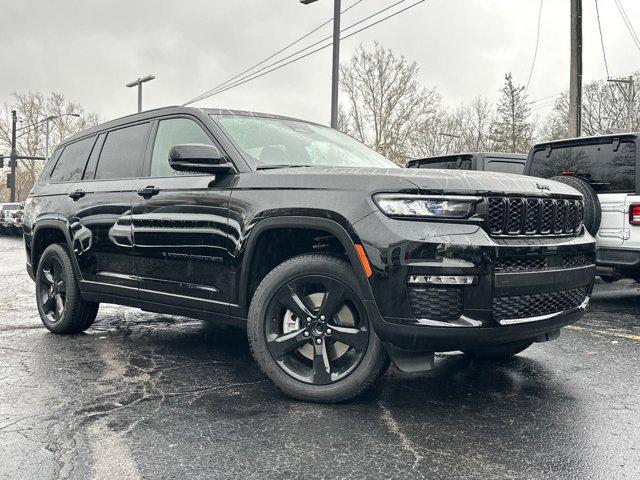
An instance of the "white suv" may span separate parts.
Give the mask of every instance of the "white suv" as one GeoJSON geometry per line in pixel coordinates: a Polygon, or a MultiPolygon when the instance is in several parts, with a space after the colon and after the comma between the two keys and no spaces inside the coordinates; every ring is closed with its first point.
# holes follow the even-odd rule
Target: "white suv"
{"type": "Polygon", "coordinates": [[[626,277],[640,281],[640,187],[638,161],[638,134],[630,133],[571,139],[538,144],[533,146],[529,153],[524,174],[561,181],[579,190],[585,198],[585,227],[597,240],[597,272],[606,282],[626,277]]]}

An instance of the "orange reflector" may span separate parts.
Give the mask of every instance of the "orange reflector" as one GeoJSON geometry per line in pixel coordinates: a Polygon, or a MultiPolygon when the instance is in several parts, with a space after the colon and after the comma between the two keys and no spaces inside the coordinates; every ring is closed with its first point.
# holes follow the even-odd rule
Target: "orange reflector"
{"type": "Polygon", "coordinates": [[[365,272],[366,276],[369,277],[372,275],[372,270],[365,252],[363,246],[360,244],[355,244],[356,249],[365,272]]]}

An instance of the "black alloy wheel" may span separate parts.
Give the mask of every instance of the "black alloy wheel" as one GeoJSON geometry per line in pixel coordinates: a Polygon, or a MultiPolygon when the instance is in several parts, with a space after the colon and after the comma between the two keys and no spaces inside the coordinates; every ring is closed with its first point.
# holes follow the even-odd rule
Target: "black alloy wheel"
{"type": "Polygon", "coordinates": [[[41,271],[39,277],[39,298],[41,310],[50,323],[56,323],[63,317],[65,309],[66,297],[66,287],[67,281],[65,277],[63,267],[59,259],[54,256],[48,256],[40,267],[41,271]]]}
{"type": "Polygon", "coordinates": [[[283,370],[298,380],[315,385],[325,385],[342,380],[356,368],[365,354],[369,341],[369,329],[366,316],[359,300],[349,288],[334,278],[316,275],[297,278],[289,282],[278,290],[271,300],[268,310],[265,332],[268,349],[274,359],[283,370]]]}

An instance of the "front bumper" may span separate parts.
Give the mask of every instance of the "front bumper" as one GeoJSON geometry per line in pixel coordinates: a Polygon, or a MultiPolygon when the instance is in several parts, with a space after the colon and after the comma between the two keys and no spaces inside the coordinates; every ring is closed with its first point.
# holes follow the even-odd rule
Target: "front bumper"
{"type": "Polygon", "coordinates": [[[595,273],[595,242],[588,234],[572,237],[493,238],[477,225],[394,220],[375,212],[353,226],[364,245],[375,274],[369,279],[374,299],[367,305],[374,329],[383,342],[401,349],[423,351],[452,351],[483,345],[498,344],[538,337],[577,321],[587,307],[595,273]],[[472,276],[476,279],[472,285],[434,288],[426,285],[420,290],[407,283],[407,277],[421,275],[458,275],[472,276]],[[496,265],[510,259],[543,261],[543,267],[496,271],[496,265]],[[577,256],[591,260],[576,265],[564,261],[577,256]],[[420,294],[434,292],[440,297],[416,297],[416,290],[420,294]],[[441,302],[440,308],[434,308],[433,303],[441,302]],[[447,304],[452,295],[456,299],[447,304]],[[424,313],[436,312],[432,317],[424,313]]]}

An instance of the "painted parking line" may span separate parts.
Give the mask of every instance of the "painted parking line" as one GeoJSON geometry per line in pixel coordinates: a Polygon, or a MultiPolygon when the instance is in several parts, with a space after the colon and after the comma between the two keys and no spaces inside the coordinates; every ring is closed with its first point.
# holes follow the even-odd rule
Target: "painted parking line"
{"type": "Polygon", "coordinates": [[[636,335],[623,332],[607,330],[594,329],[580,326],[571,325],[564,328],[573,330],[580,331],[597,334],[622,338],[636,341],[640,341],[640,335],[636,335]]]}

